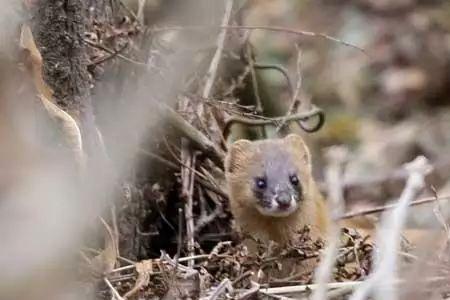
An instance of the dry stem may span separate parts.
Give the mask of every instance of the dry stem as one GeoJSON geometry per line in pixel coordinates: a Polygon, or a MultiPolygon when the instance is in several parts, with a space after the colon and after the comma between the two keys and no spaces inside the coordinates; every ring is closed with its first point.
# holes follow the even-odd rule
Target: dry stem
{"type": "Polygon", "coordinates": [[[329,203],[330,207],[329,211],[333,213],[331,220],[328,241],[328,245],[321,263],[316,271],[315,280],[318,285],[317,289],[313,294],[312,300],[320,300],[325,299],[326,291],[325,285],[330,279],[337,254],[339,245],[340,227],[337,222],[338,218],[344,210],[344,205],[343,192],[341,180],[343,171],[343,166],[348,158],[348,150],[345,148],[336,146],[329,149],[327,153],[328,166],[326,172],[326,180],[329,187],[329,203]]]}
{"type": "MultiPolygon", "coordinates": [[[[283,27],[274,26],[254,25],[230,25],[226,26],[220,26],[220,28],[226,29],[249,30],[261,30],[277,32],[296,35],[300,36],[315,37],[323,38],[323,39],[335,42],[352,48],[356,49],[364,54],[368,56],[367,52],[362,48],[360,47],[323,33],[319,33],[307,31],[297,30],[289,28],[283,27]]],[[[158,32],[174,30],[208,30],[212,27],[200,26],[172,26],[174,27],[169,27],[153,28],[152,31],[154,32],[158,32]]]]}
{"type": "Polygon", "coordinates": [[[431,171],[431,167],[425,157],[420,156],[410,163],[406,164],[405,167],[409,174],[408,180],[396,207],[394,209],[391,214],[383,216],[383,221],[376,235],[376,243],[379,247],[379,252],[376,258],[374,271],[358,290],[351,297],[352,300],[361,300],[366,299],[373,291],[375,299],[392,299],[394,300],[398,298],[397,290],[393,283],[396,281],[397,265],[398,242],[401,238],[401,231],[404,225],[407,214],[407,209],[410,203],[424,187],[424,177],[431,171]]]}

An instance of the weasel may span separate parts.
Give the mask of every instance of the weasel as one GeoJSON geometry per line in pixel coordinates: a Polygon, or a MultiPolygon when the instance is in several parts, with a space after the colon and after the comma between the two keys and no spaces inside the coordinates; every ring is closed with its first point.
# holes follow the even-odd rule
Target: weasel
{"type": "Polygon", "coordinates": [[[295,134],[291,134],[281,139],[269,139],[257,141],[239,140],[233,143],[230,147],[225,160],[225,172],[230,201],[230,208],[235,220],[235,224],[238,230],[248,234],[264,242],[274,241],[281,245],[289,243],[294,238],[296,233],[306,225],[310,225],[310,235],[312,239],[325,237],[329,219],[326,204],[317,187],[312,175],[311,155],[301,136],[295,134]]]}

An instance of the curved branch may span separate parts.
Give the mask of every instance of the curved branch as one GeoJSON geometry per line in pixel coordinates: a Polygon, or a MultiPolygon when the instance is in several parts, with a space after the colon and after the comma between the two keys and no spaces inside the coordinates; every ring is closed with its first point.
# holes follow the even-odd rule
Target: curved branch
{"type": "Polygon", "coordinates": [[[239,116],[233,116],[228,119],[224,127],[223,131],[223,135],[227,136],[231,128],[234,123],[238,123],[249,126],[260,126],[271,125],[275,126],[283,121],[288,122],[297,121],[303,130],[309,133],[317,131],[323,126],[325,119],[325,113],[319,108],[315,106],[309,111],[293,114],[287,117],[265,118],[252,119],[250,118],[239,116]],[[301,122],[303,122],[315,117],[319,118],[316,125],[310,128],[305,127],[301,122]]]}

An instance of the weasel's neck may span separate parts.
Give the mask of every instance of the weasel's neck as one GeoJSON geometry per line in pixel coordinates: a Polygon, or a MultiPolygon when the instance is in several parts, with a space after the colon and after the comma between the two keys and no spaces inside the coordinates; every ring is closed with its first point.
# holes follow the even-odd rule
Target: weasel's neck
{"type": "MultiPolygon", "coordinates": [[[[253,207],[231,207],[235,216],[235,220],[239,230],[265,242],[272,240],[278,243],[284,244],[293,240],[298,232],[303,229],[305,225],[309,225],[311,230],[310,234],[313,239],[324,236],[326,233],[328,225],[328,215],[326,205],[320,193],[315,189],[310,199],[306,199],[299,207],[297,211],[286,217],[270,217],[262,215],[253,207]]],[[[316,188],[313,185],[312,189],[316,188]]]]}
{"type": "Polygon", "coordinates": [[[305,212],[301,210],[301,208],[292,214],[286,217],[270,217],[262,215],[253,208],[248,207],[239,209],[239,215],[236,215],[236,224],[242,232],[250,235],[255,238],[259,239],[263,242],[267,242],[271,240],[281,244],[287,243],[293,239],[297,231],[302,229],[307,223],[305,223],[305,212]]]}

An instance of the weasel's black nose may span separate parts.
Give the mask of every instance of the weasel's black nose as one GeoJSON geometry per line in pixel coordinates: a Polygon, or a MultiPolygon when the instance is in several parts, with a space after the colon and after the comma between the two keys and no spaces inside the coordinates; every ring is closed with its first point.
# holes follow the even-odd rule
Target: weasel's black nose
{"type": "Polygon", "coordinates": [[[290,206],[291,198],[291,197],[290,193],[286,192],[280,192],[276,197],[276,199],[275,199],[280,207],[281,208],[286,208],[290,206]]]}

